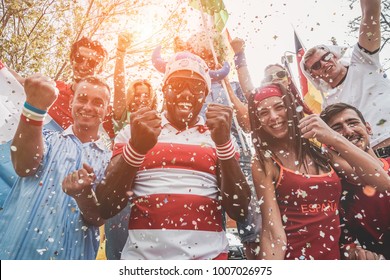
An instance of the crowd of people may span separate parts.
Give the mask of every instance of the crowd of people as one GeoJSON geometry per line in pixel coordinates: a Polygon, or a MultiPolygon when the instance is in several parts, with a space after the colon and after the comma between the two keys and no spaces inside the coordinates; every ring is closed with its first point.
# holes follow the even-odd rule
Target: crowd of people
{"type": "Polygon", "coordinates": [[[100,245],[104,244],[104,258],[111,260],[122,259],[140,260],[145,259],[228,259],[228,241],[226,235],[226,218],[234,219],[248,259],[351,259],[377,260],[390,258],[390,125],[390,81],[382,75],[379,58],[381,0],[360,0],[362,15],[358,41],[349,62],[340,61],[342,54],[331,46],[315,46],[307,51],[300,65],[307,78],[325,94],[324,107],[320,114],[314,114],[304,101],[288,70],[279,64],[268,65],[264,70],[264,79],[259,87],[254,86],[249,73],[244,40],[237,38],[230,42],[239,82],[228,80],[230,66],[223,51],[215,55],[209,42],[218,40],[205,33],[197,33],[187,42],[175,38],[175,54],[166,61],[161,57],[159,47],[153,52],[152,62],[155,68],[164,74],[162,81],[163,109],[159,112],[156,91],[147,79],[133,80],[125,76],[126,51],[132,44],[131,32],[118,34],[113,90],[99,74],[103,71],[108,54],[100,42],[84,37],[73,44],[70,53],[73,76],[70,84],[37,74],[25,78],[9,69],[24,88],[25,98],[16,132],[2,157],[10,159],[0,173],[1,192],[6,194],[6,200],[0,200],[0,259],[30,259],[91,260],[96,258],[100,245]]]}

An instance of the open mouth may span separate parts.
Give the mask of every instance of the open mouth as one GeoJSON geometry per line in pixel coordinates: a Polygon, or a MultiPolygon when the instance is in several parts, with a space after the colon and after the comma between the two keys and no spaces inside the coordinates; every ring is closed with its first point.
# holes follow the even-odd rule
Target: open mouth
{"type": "Polygon", "coordinates": [[[357,135],[358,136],[353,136],[348,138],[349,141],[356,146],[360,143],[362,143],[364,139],[361,136],[357,135]]]}
{"type": "Polygon", "coordinates": [[[182,111],[188,111],[192,110],[193,106],[193,104],[189,102],[178,102],[177,104],[177,108],[182,111]]]}

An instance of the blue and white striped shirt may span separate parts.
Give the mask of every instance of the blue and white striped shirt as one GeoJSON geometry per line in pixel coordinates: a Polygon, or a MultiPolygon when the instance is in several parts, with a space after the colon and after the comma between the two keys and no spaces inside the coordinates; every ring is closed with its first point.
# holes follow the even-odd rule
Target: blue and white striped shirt
{"type": "Polygon", "coordinates": [[[97,177],[97,182],[101,180],[111,156],[111,151],[105,147],[101,139],[95,142],[81,143],[73,133],[71,126],[61,133],[47,130],[43,130],[45,150],[44,157],[35,175],[17,179],[4,205],[4,209],[0,213],[0,259],[64,259],[68,260],[79,259],[95,259],[99,244],[99,228],[85,223],[75,200],[63,192],[61,185],[64,178],[70,173],[81,168],[84,162],[92,166],[97,177]]]}

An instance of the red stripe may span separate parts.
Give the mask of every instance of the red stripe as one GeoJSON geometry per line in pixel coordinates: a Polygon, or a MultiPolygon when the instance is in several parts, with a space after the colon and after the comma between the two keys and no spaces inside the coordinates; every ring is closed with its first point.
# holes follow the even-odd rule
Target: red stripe
{"type": "Polygon", "coordinates": [[[4,65],[0,60],[0,70],[5,67],[4,65]]]}
{"type": "MultiPolygon", "coordinates": [[[[140,170],[147,170],[157,168],[177,168],[193,170],[201,172],[205,172],[214,175],[216,174],[216,169],[217,159],[215,149],[209,146],[192,145],[171,143],[157,143],[146,155],[143,163],[140,168],[140,170]]],[[[125,144],[115,144],[112,157],[122,153],[125,144]]]]}
{"type": "Polygon", "coordinates": [[[139,197],[133,200],[133,204],[129,221],[129,229],[156,229],[179,230],[197,230],[218,232],[222,232],[222,217],[221,206],[219,202],[206,197],[195,195],[167,194],[157,194],[155,195],[139,197]]]}
{"type": "Polygon", "coordinates": [[[38,121],[28,118],[22,114],[21,116],[21,120],[30,125],[37,126],[43,126],[44,121],[43,123],[43,121],[38,121]]]}

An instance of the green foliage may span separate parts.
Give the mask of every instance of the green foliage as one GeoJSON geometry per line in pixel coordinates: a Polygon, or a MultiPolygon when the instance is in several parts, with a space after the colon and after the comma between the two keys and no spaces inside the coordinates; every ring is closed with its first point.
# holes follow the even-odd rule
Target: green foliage
{"type": "MultiPolygon", "coordinates": [[[[146,16],[148,7],[154,7],[157,11],[160,1],[151,0],[137,1],[109,0],[86,0],[82,1],[56,0],[6,0],[0,2],[0,60],[24,76],[29,75],[35,72],[40,72],[56,79],[68,80],[70,76],[69,54],[72,43],[84,36],[100,41],[106,48],[111,59],[104,74],[108,77],[113,73],[113,58],[115,54],[117,35],[124,29],[129,29],[139,21],[139,15],[146,16]]],[[[131,49],[129,53],[137,53],[137,56],[129,56],[131,61],[125,64],[133,66],[143,65],[150,60],[150,52],[159,44],[167,44],[180,29],[184,21],[180,16],[179,5],[166,13],[162,14],[158,20],[164,23],[159,31],[140,41],[131,49]]]]}

